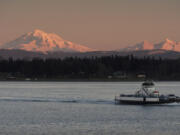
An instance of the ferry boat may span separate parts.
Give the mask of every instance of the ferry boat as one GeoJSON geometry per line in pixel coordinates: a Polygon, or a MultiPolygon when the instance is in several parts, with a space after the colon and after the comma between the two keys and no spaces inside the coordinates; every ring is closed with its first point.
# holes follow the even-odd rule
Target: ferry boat
{"type": "Polygon", "coordinates": [[[146,81],[142,83],[140,90],[136,91],[135,94],[121,94],[117,96],[115,96],[115,104],[162,104],[169,103],[180,102],[180,97],[173,95],[175,94],[164,95],[159,93],[159,91],[157,91],[153,82],[154,81],[146,81]]]}

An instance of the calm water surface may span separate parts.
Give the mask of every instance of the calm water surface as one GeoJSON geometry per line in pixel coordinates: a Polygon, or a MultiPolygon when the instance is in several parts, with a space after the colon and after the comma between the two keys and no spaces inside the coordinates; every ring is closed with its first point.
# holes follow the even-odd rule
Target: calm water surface
{"type": "MultiPolygon", "coordinates": [[[[114,96],[118,93],[134,93],[140,86],[141,82],[68,82],[0,82],[0,134],[25,135],[61,135],[59,134],[68,135],[120,135],[118,134],[126,135],[167,135],[180,135],[180,104],[156,105],[139,106],[133,105],[114,105],[114,96]]],[[[156,84],[159,91],[166,94],[173,93],[180,96],[180,82],[157,82],[156,84]]]]}

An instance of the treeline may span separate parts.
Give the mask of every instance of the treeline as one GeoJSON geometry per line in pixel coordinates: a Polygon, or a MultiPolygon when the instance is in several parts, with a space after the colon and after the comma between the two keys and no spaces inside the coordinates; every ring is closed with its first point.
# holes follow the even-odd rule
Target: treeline
{"type": "Polygon", "coordinates": [[[136,58],[132,56],[108,56],[104,57],[80,58],[76,58],[70,57],[72,58],[58,59],[41,59],[37,58],[30,60],[14,60],[11,58],[7,60],[0,60],[0,79],[16,79],[20,78],[53,79],[118,79],[122,80],[141,79],[167,80],[180,80],[180,59],[172,60],[164,59],[160,59],[162,58],[156,59],[147,57],[141,58],[136,58]]]}

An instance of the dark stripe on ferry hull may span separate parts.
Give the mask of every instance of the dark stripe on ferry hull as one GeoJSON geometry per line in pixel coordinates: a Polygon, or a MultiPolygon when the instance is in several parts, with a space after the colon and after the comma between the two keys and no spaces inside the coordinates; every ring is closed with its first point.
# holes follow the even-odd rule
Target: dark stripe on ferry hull
{"type": "Polygon", "coordinates": [[[145,101],[134,101],[122,100],[118,100],[114,102],[117,104],[126,104],[139,105],[152,104],[162,104],[173,103],[176,101],[156,101],[158,102],[147,101],[143,102],[145,101]]]}

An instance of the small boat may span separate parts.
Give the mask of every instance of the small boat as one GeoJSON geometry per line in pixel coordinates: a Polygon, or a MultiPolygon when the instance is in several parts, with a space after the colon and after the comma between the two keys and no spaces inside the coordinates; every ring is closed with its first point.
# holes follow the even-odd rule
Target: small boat
{"type": "Polygon", "coordinates": [[[180,97],[173,95],[175,94],[170,94],[166,95],[160,94],[158,90],[156,90],[155,86],[153,82],[154,81],[146,81],[142,83],[140,90],[136,91],[135,94],[121,94],[117,96],[115,96],[115,104],[143,104],[141,105],[148,104],[164,104],[169,103],[180,102],[180,97]]]}

